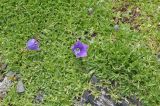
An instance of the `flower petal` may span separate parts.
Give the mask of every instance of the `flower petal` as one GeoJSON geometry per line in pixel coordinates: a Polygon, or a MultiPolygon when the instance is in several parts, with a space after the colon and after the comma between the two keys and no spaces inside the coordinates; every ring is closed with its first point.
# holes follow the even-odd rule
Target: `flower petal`
{"type": "Polygon", "coordinates": [[[71,48],[73,52],[76,56],[76,58],[82,57],[86,57],[87,55],[88,45],[84,44],[80,41],[77,41],[71,48]],[[79,53],[75,52],[77,50],[75,49],[80,49],[80,52],[79,53]]]}
{"type": "Polygon", "coordinates": [[[34,39],[30,39],[27,43],[27,48],[30,50],[39,50],[39,45],[38,41],[37,41],[34,39]]]}

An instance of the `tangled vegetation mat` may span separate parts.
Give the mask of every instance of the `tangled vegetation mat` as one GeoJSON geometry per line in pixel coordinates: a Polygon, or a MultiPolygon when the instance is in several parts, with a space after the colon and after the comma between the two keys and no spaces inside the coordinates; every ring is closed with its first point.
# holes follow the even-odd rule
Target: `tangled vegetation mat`
{"type": "Polygon", "coordinates": [[[103,106],[107,105],[112,106],[129,106],[133,105],[142,106],[160,106],[160,33],[160,4],[159,0],[104,0],[0,0],[0,81],[0,90],[1,106],[33,106],[37,105],[44,106],[81,106],[86,105],[99,106],[103,106]]]}

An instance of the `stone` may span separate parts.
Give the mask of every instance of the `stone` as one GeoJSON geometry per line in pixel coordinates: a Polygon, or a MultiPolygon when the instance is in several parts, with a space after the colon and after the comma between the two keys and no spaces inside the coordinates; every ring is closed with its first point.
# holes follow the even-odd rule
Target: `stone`
{"type": "Polygon", "coordinates": [[[0,81],[0,98],[4,98],[6,95],[8,90],[12,85],[12,81],[7,77],[5,77],[1,83],[0,81]]]}
{"type": "Polygon", "coordinates": [[[99,81],[95,75],[94,74],[91,78],[91,83],[94,84],[98,83],[99,81]]]}
{"type": "Polygon", "coordinates": [[[89,101],[88,96],[89,96],[91,92],[89,90],[85,90],[82,96],[82,100],[80,101],[85,101],[83,102],[88,103],[89,101]]]}
{"type": "Polygon", "coordinates": [[[35,97],[35,103],[42,103],[44,100],[44,95],[43,91],[38,91],[38,92],[35,97]]]}
{"type": "Polygon", "coordinates": [[[25,88],[23,83],[22,80],[19,80],[17,84],[17,88],[16,89],[17,93],[21,93],[25,92],[25,88]]]}
{"type": "Polygon", "coordinates": [[[94,95],[90,94],[88,97],[88,100],[91,105],[94,105],[95,103],[94,97],[95,99],[94,95]]]}
{"type": "Polygon", "coordinates": [[[13,77],[17,74],[15,72],[11,71],[10,71],[5,75],[8,77],[13,77]]]}
{"type": "Polygon", "coordinates": [[[111,100],[107,98],[103,95],[101,95],[100,98],[100,100],[103,104],[103,106],[115,106],[112,100],[111,100]]]}
{"type": "Polygon", "coordinates": [[[115,31],[118,31],[119,29],[119,25],[115,25],[114,27],[115,31]]]}

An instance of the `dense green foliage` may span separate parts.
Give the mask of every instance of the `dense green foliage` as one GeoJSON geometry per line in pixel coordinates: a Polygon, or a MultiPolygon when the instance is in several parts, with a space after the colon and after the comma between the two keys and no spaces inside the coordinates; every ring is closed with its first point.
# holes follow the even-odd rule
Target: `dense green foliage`
{"type": "MultiPolygon", "coordinates": [[[[7,97],[3,100],[2,104],[6,106],[10,103],[16,106],[33,106],[33,101],[35,94],[39,89],[43,89],[45,93],[45,100],[42,106],[67,106],[72,104],[74,96],[76,96],[84,90],[91,88],[89,81],[92,73],[95,73],[97,76],[106,81],[111,80],[115,80],[119,85],[111,91],[111,94],[116,100],[122,96],[127,96],[135,94],[143,101],[144,105],[153,106],[160,105],[160,66],[156,56],[159,51],[160,46],[159,43],[160,39],[159,34],[160,34],[158,25],[160,18],[158,3],[158,1],[151,2],[138,1],[140,2],[131,2],[131,6],[128,7],[129,9],[135,6],[139,7],[141,15],[136,19],[136,23],[140,24],[140,31],[130,29],[133,23],[119,23],[120,31],[114,31],[114,22],[113,17],[121,17],[121,12],[114,12],[113,7],[118,8],[125,3],[122,1],[117,2],[110,0],[42,0],[40,1],[36,0],[0,0],[0,56],[3,61],[9,64],[7,71],[12,70],[21,74],[27,91],[21,95],[17,94],[14,85],[8,93],[7,97]],[[70,48],[80,36],[83,42],[89,45],[88,57],[81,59],[76,59],[70,48]],[[27,40],[34,37],[40,41],[40,51],[30,51],[26,50],[26,44],[27,40]],[[98,35],[93,39],[93,43],[90,42],[91,37],[90,36],[94,31],[98,35]],[[88,15],[88,9],[93,7],[93,14],[88,15]],[[89,34],[84,34],[87,30],[89,34]]],[[[111,86],[110,84],[104,83],[105,86],[111,86]]],[[[129,14],[122,14],[127,16],[129,14]]]]}

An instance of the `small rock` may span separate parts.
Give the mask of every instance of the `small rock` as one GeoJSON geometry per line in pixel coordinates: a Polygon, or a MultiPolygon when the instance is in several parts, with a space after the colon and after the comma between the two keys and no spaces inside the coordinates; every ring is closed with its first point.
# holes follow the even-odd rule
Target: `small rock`
{"type": "Polygon", "coordinates": [[[95,75],[94,74],[91,78],[91,83],[94,84],[98,83],[99,81],[95,75]]]}
{"type": "Polygon", "coordinates": [[[8,90],[12,85],[12,81],[7,77],[5,77],[1,83],[0,81],[0,98],[3,99],[6,95],[8,90]]]}
{"type": "Polygon", "coordinates": [[[96,101],[96,106],[104,106],[103,102],[102,102],[99,100],[96,101]]]}
{"type": "Polygon", "coordinates": [[[115,106],[112,100],[111,100],[107,98],[103,95],[102,95],[98,98],[100,98],[100,100],[103,104],[103,106],[115,106]]]}
{"type": "Polygon", "coordinates": [[[10,81],[14,81],[17,80],[16,77],[16,72],[9,71],[6,75],[6,78],[7,76],[10,81]]]}
{"type": "Polygon", "coordinates": [[[94,97],[95,99],[94,95],[90,94],[88,97],[88,100],[91,105],[94,105],[95,103],[94,97]]]}
{"type": "Polygon", "coordinates": [[[83,102],[88,103],[89,101],[88,95],[89,96],[91,92],[92,91],[86,90],[85,90],[82,96],[82,100],[80,101],[85,101],[83,102]]]}
{"type": "Polygon", "coordinates": [[[22,80],[19,80],[17,86],[17,90],[16,88],[17,92],[17,93],[21,93],[25,92],[24,84],[23,84],[22,80]]]}
{"type": "Polygon", "coordinates": [[[88,11],[88,15],[92,15],[93,13],[93,8],[89,8],[88,11]]]}
{"type": "Polygon", "coordinates": [[[10,71],[5,75],[8,77],[13,77],[17,74],[15,72],[11,71],[10,71]]]}
{"type": "Polygon", "coordinates": [[[115,31],[118,31],[119,29],[119,25],[115,25],[114,27],[115,31]]]}
{"type": "Polygon", "coordinates": [[[40,94],[36,96],[36,100],[38,104],[39,103],[43,101],[43,95],[40,95],[40,94]]]}
{"type": "Polygon", "coordinates": [[[43,91],[39,91],[35,97],[35,103],[42,103],[44,100],[44,95],[43,91]]]}
{"type": "Polygon", "coordinates": [[[103,94],[104,98],[112,99],[110,98],[112,97],[108,94],[103,94]]]}

